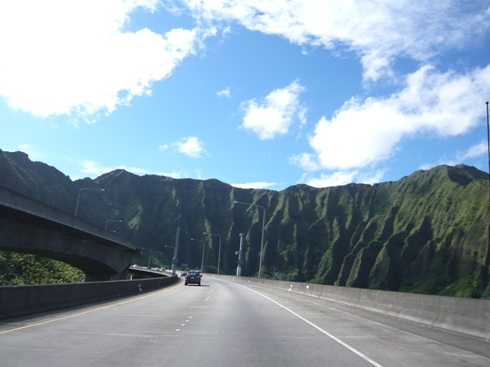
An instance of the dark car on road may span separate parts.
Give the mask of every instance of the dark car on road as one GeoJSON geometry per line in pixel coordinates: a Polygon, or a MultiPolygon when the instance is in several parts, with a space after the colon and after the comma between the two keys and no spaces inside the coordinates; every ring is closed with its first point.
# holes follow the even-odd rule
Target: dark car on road
{"type": "Polygon", "coordinates": [[[185,284],[186,286],[191,283],[194,283],[199,285],[200,287],[201,283],[201,278],[202,276],[200,272],[198,271],[188,271],[185,277],[185,284]]]}

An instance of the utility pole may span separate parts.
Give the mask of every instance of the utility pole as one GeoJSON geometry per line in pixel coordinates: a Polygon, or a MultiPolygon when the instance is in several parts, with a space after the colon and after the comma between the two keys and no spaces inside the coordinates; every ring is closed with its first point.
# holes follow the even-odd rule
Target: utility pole
{"type": "Polygon", "coordinates": [[[172,260],[172,275],[176,275],[176,267],[178,260],[178,246],[179,242],[180,226],[178,226],[177,229],[175,244],[174,248],[174,252],[172,260]]]}
{"type": "MultiPolygon", "coordinates": [[[[488,186],[488,207],[490,210],[490,132],[489,111],[489,103],[487,100],[486,104],[487,124],[487,132],[488,154],[488,163],[489,167],[488,186]]],[[[486,265],[490,267],[490,227],[487,228],[488,232],[488,243],[487,256],[486,265]]]]}
{"type": "Polygon", "coordinates": [[[244,263],[243,258],[243,233],[241,233],[239,234],[240,238],[240,244],[238,254],[238,262],[236,274],[237,277],[241,276],[241,267],[243,264],[244,263]]]}
{"type": "Polygon", "coordinates": [[[490,131],[489,112],[489,103],[487,100],[486,105],[487,123],[487,134],[488,152],[488,157],[489,175],[489,206],[490,204],[490,131]]]}
{"type": "Polygon", "coordinates": [[[151,260],[152,250],[150,249],[149,259],[148,260],[148,264],[147,268],[150,269],[150,264],[151,260]]]}

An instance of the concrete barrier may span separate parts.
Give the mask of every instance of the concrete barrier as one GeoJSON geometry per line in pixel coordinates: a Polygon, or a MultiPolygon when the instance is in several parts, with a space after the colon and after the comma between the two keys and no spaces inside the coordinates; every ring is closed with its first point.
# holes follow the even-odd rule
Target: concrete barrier
{"type": "Polygon", "coordinates": [[[153,290],[174,284],[180,279],[176,276],[134,280],[126,280],[106,282],[74,283],[45,285],[0,286],[0,319],[30,314],[99,301],[128,295],[137,294],[146,291],[153,290]]]}
{"type": "Polygon", "coordinates": [[[208,277],[218,277],[237,282],[259,284],[280,289],[286,291],[357,307],[398,318],[415,322],[430,327],[464,334],[490,342],[490,300],[484,300],[395,292],[314,284],[269,280],[262,279],[209,274],[208,277]]]}
{"type": "Polygon", "coordinates": [[[361,298],[361,289],[356,288],[352,288],[332,286],[321,285],[322,291],[320,298],[327,300],[341,303],[346,304],[353,306],[359,307],[360,302],[361,298]]]}
{"type": "Polygon", "coordinates": [[[434,322],[433,326],[458,332],[468,334],[490,341],[490,301],[486,300],[470,299],[462,299],[450,297],[440,297],[440,303],[437,317],[434,322]]]}

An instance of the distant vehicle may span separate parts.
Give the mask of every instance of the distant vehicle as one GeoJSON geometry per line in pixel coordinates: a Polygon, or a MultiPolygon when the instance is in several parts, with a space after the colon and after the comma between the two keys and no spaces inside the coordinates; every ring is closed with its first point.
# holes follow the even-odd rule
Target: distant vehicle
{"type": "Polygon", "coordinates": [[[202,276],[200,272],[195,270],[192,270],[188,272],[185,278],[185,284],[186,286],[191,283],[194,283],[199,285],[200,287],[201,283],[201,278],[202,276]]]}
{"type": "Polygon", "coordinates": [[[181,273],[181,277],[185,277],[187,275],[187,271],[182,271],[181,273]]]}

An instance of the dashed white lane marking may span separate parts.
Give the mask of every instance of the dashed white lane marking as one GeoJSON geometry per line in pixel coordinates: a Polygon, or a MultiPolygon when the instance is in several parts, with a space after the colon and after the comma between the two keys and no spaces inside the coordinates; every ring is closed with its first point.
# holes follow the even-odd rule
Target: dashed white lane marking
{"type": "Polygon", "coordinates": [[[245,288],[268,300],[282,308],[305,322],[318,330],[335,341],[340,344],[372,365],[376,367],[384,367],[378,363],[359,351],[349,345],[336,337],[305,318],[274,300],[254,290],[247,287],[243,286],[245,288]]]}
{"type": "MultiPolygon", "coordinates": [[[[181,327],[185,327],[190,321],[193,317],[191,316],[190,315],[186,321],[185,319],[185,323],[181,324],[181,327]]],[[[180,332],[182,330],[180,329],[176,329],[176,332],[180,332]]]]}

